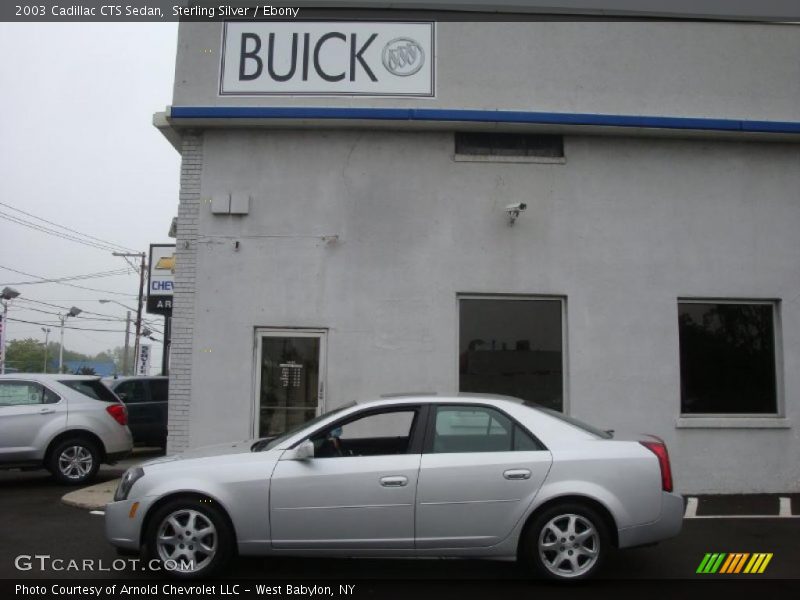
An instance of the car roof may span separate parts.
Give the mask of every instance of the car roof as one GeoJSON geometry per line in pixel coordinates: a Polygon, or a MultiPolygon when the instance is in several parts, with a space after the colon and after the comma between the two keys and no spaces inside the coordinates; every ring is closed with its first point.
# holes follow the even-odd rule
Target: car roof
{"type": "Polygon", "coordinates": [[[84,380],[99,380],[101,377],[94,375],[76,375],[72,374],[42,373],[15,373],[13,374],[7,373],[3,375],[0,375],[0,379],[13,379],[17,380],[21,379],[39,381],[54,381],[75,380],[79,381],[84,380]]]}
{"type": "Polygon", "coordinates": [[[107,382],[118,382],[132,380],[167,380],[169,376],[145,376],[143,375],[139,376],[133,375],[135,376],[108,376],[102,377],[102,381],[107,382]]]}
{"type": "Polygon", "coordinates": [[[441,403],[480,404],[490,404],[497,405],[508,404],[519,405],[524,404],[524,400],[515,397],[485,393],[457,393],[440,395],[434,392],[408,392],[410,393],[388,394],[379,397],[355,402],[359,406],[379,406],[397,404],[410,404],[422,402],[441,403]]]}

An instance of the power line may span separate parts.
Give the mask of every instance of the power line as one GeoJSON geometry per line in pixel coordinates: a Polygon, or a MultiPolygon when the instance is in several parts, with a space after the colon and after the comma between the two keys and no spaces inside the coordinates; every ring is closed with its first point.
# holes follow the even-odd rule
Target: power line
{"type": "Polygon", "coordinates": [[[127,268],[122,269],[112,270],[82,275],[68,276],[50,279],[46,279],[34,281],[9,282],[2,284],[11,286],[32,285],[50,283],[59,283],[67,281],[71,281],[116,276],[130,274],[131,270],[127,268]]]}
{"type": "MultiPolygon", "coordinates": [[[[138,297],[134,294],[128,294],[106,290],[105,290],[63,282],[51,282],[60,285],[68,286],[86,290],[104,293],[129,297],[138,297]]],[[[48,278],[17,270],[1,265],[0,268],[19,274],[42,280],[47,280],[48,278]]]]}
{"type": "MultiPolygon", "coordinates": [[[[90,328],[82,328],[69,326],[65,325],[64,328],[67,329],[83,331],[118,333],[125,333],[125,330],[102,329],[90,328]]],[[[11,321],[42,326],[60,326],[60,322],[37,322],[8,317],[8,321],[11,321]]]]}
{"type": "Polygon", "coordinates": [[[108,246],[112,246],[125,251],[132,251],[132,250],[124,246],[89,235],[45,219],[24,211],[6,203],[0,201],[0,205],[4,206],[10,209],[43,222],[90,239],[108,246]]]}
{"type": "Polygon", "coordinates": [[[75,242],[86,246],[105,251],[110,252],[116,251],[116,247],[112,246],[107,246],[61,232],[52,229],[0,211],[0,218],[22,226],[66,240],[75,242]]]}
{"type": "MultiPolygon", "coordinates": [[[[111,321],[127,321],[126,317],[122,317],[103,313],[98,313],[88,310],[81,310],[82,314],[85,313],[95,315],[102,317],[110,317],[107,319],[95,319],[84,317],[77,317],[84,320],[111,321]]],[[[62,306],[27,298],[17,297],[14,302],[31,302],[59,309],[68,312],[69,308],[62,306]]],[[[163,333],[157,326],[153,320],[143,318],[142,321],[154,332],[163,335],[163,333]]],[[[21,306],[21,310],[29,310],[46,314],[55,315],[60,315],[60,313],[46,311],[28,306],[21,306]]]]}

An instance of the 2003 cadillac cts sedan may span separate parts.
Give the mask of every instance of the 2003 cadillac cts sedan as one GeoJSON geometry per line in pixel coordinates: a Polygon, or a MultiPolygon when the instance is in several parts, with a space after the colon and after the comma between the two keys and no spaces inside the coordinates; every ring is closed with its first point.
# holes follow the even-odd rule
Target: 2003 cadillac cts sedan
{"type": "Polygon", "coordinates": [[[682,526],[683,500],[673,492],[668,450],[660,439],[649,435],[623,437],[594,428],[562,414],[527,405],[514,398],[484,395],[420,396],[391,397],[343,407],[320,416],[279,437],[213,446],[153,460],[127,470],[106,513],[106,537],[121,553],[142,552],[148,560],[162,560],[176,577],[204,577],[219,571],[234,554],[315,556],[516,558],[533,573],[555,579],[585,578],[595,574],[613,549],[648,544],[676,535],[682,526]]]}

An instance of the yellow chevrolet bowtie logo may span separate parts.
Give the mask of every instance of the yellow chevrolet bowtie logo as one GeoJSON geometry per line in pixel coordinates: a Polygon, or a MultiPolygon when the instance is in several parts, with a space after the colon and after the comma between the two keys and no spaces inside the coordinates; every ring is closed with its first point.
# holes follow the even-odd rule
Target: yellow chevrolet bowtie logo
{"type": "Polygon", "coordinates": [[[155,269],[160,270],[170,270],[174,275],[175,269],[175,256],[174,254],[168,257],[162,257],[158,260],[156,264],[155,269]]]}

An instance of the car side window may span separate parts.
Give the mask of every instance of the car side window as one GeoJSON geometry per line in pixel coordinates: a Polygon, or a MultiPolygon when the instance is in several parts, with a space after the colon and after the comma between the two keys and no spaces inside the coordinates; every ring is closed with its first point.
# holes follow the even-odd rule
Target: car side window
{"type": "Polygon", "coordinates": [[[44,395],[43,399],[43,403],[47,404],[51,404],[58,403],[61,398],[57,394],[53,392],[49,389],[43,386],[42,386],[44,395]]]}
{"type": "Polygon", "coordinates": [[[314,435],[311,440],[315,448],[315,458],[325,458],[349,456],[371,456],[407,454],[417,415],[417,409],[375,412],[344,422],[340,422],[314,435]]]}
{"type": "Polygon", "coordinates": [[[125,403],[132,403],[147,402],[147,395],[144,382],[135,380],[121,382],[114,391],[125,403]]]}
{"type": "Polygon", "coordinates": [[[7,406],[30,405],[40,404],[44,402],[44,389],[41,385],[31,382],[24,382],[6,381],[0,383],[0,406],[7,406]]]}
{"type": "Polygon", "coordinates": [[[432,453],[490,452],[539,450],[540,446],[530,435],[508,417],[495,409],[477,406],[437,406],[436,411],[432,453]]]}
{"type": "Polygon", "coordinates": [[[157,379],[150,382],[150,388],[151,400],[155,402],[168,402],[168,380],[157,379]]]}

